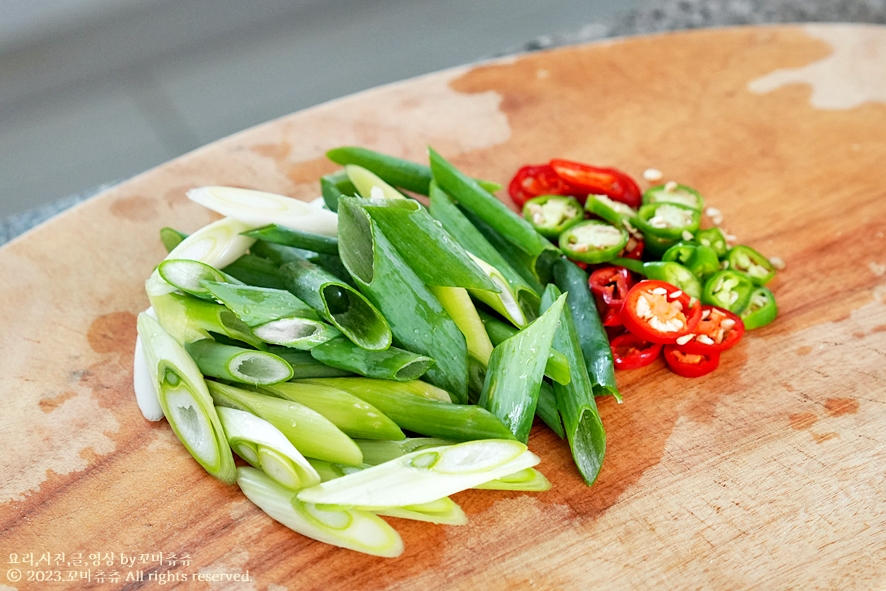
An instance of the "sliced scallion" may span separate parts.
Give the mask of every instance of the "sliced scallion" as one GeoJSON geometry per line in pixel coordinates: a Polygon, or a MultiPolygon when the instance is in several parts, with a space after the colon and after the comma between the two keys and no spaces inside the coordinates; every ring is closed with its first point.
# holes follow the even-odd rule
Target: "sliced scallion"
{"type": "Polygon", "coordinates": [[[402,540],[395,530],[382,519],[371,513],[354,509],[322,507],[299,501],[291,491],[281,486],[260,471],[249,467],[237,468],[237,483],[248,498],[268,515],[285,526],[303,535],[328,544],[376,556],[387,557],[398,557],[404,549],[402,540]]]}
{"type": "Polygon", "coordinates": [[[204,263],[198,261],[181,259],[166,259],[158,266],[157,271],[166,282],[178,289],[193,296],[210,300],[214,298],[213,294],[203,285],[202,281],[219,282],[227,284],[240,284],[240,281],[204,263]]]}
{"type": "Polygon", "coordinates": [[[351,437],[367,439],[400,440],[405,437],[399,427],[378,408],[360,398],[341,389],[326,385],[302,381],[295,381],[263,387],[262,391],[277,397],[296,402],[309,408],[322,415],[344,432],[351,437]]]}
{"type": "Polygon", "coordinates": [[[150,375],[154,383],[160,405],[171,427],[186,449],[205,470],[223,482],[232,483],[236,477],[234,460],[207,386],[198,368],[181,344],[166,332],[159,322],[146,313],[140,313],[137,321],[138,333],[142,341],[150,375]]]}
{"type": "Polygon", "coordinates": [[[361,196],[367,199],[405,199],[405,196],[377,175],[362,166],[351,164],[344,167],[345,172],[361,196]]]}
{"type": "Polygon", "coordinates": [[[505,424],[519,441],[527,442],[536,409],[547,357],[565,302],[565,295],[552,305],[550,309],[528,326],[495,347],[489,364],[483,389],[478,404],[488,410],[505,424]]]}
{"type": "Polygon", "coordinates": [[[218,416],[221,420],[228,441],[233,450],[245,460],[257,468],[260,468],[280,484],[292,489],[297,489],[315,485],[321,481],[320,476],[310,463],[305,458],[279,430],[270,423],[248,412],[226,407],[217,407],[218,416]]]}
{"type": "Polygon", "coordinates": [[[392,346],[383,351],[370,351],[356,345],[345,337],[340,337],[311,348],[311,355],[319,361],[327,365],[368,377],[401,381],[410,381],[420,378],[435,363],[434,359],[392,346]]]}
{"type": "Polygon", "coordinates": [[[268,385],[286,381],[293,377],[293,369],[285,360],[271,353],[223,344],[210,339],[205,339],[184,345],[204,375],[229,381],[253,385],[268,385]]]}
{"type": "Polygon", "coordinates": [[[243,233],[247,236],[273,243],[292,247],[314,252],[334,255],[338,255],[338,243],[336,237],[291,229],[277,224],[273,224],[252,230],[243,233]]]}
{"type": "Polygon", "coordinates": [[[244,230],[272,224],[277,224],[297,230],[302,230],[324,235],[335,236],[337,232],[337,216],[333,212],[314,207],[305,202],[285,196],[267,192],[232,187],[208,186],[189,190],[186,195],[193,201],[221,214],[241,221],[252,226],[244,230]]]}
{"type": "Polygon", "coordinates": [[[254,335],[247,325],[225,306],[216,303],[174,293],[149,296],[149,300],[161,324],[173,337],[181,343],[193,342],[212,337],[211,333],[223,335],[237,341],[241,341],[257,348],[264,348],[262,341],[254,335]]]}
{"type": "Polygon", "coordinates": [[[362,463],[362,454],[354,442],[343,432],[325,417],[304,405],[272,396],[249,391],[213,381],[205,382],[216,405],[250,412],[268,421],[281,431],[300,452],[305,456],[342,464],[358,466],[362,463]]]}
{"type": "Polygon", "coordinates": [[[486,439],[416,451],[394,460],[301,490],[297,495],[300,501],[345,506],[378,507],[407,506],[430,502],[536,465],[540,460],[521,443],[513,440],[486,439]]]}

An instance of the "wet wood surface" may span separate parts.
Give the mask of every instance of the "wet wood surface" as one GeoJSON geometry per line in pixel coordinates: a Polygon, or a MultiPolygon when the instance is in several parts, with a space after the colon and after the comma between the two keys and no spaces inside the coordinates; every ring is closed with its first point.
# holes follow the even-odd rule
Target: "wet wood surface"
{"type": "Polygon", "coordinates": [[[448,71],[355,95],[247,130],[147,172],[56,218],[0,249],[0,370],[2,459],[0,465],[0,589],[114,589],[161,588],[282,590],[333,589],[876,589],[886,585],[886,133],[886,28],[822,25],[713,30],[627,39],[536,53],[448,71]],[[562,157],[624,169],[638,178],[649,166],[699,190],[724,216],[723,226],[739,240],[787,263],[772,286],[782,312],[776,323],[748,335],[712,375],[691,381],[671,374],[662,364],[618,375],[625,402],[599,401],[609,443],[600,481],[588,489],[573,469],[567,446],[538,424],[529,440],[554,488],[542,494],[470,491],[455,496],[470,518],[467,526],[447,527],[391,519],[407,548],[397,560],[368,557],[307,540],[270,521],[238,492],[201,472],[164,423],[148,423],[138,411],[131,387],[136,314],[147,306],[142,284],[164,253],[157,231],[166,225],[190,232],[215,218],[185,198],[187,188],[224,183],[311,199],[319,194],[318,177],[337,168],[323,157],[324,150],[343,144],[362,145],[423,162],[429,144],[470,174],[506,183],[520,165],[562,157]]]}

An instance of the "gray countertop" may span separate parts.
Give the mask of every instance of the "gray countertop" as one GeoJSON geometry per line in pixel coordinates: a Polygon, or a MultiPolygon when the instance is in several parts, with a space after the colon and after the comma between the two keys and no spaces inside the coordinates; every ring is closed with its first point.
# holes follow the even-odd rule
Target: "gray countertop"
{"type": "MultiPolygon", "coordinates": [[[[633,10],[613,22],[591,22],[569,33],[540,37],[520,46],[505,49],[501,55],[579,43],[606,38],[696,28],[774,23],[827,22],[849,22],[886,24],[886,0],[661,0],[633,10]]],[[[0,220],[0,245],[66,209],[91,197],[113,185],[115,181],[69,196],[35,209],[17,214],[0,220]]]]}

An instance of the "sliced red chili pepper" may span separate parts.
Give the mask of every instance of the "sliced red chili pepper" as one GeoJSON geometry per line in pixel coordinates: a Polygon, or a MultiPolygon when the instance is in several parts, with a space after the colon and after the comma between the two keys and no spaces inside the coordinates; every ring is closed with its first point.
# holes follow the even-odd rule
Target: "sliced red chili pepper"
{"type": "Polygon", "coordinates": [[[520,168],[510,182],[508,187],[508,191],[515,204],[522,208],[529,199],[544,195],[573,195],[573,189],[568,182],[558,175],[550,165],[528,165],[520,168]]]}
{"type": "Polygon", "coordinates": [[[612,199],[626,204],[637,209],[641,205],[642,197],[641,192],[635,181],[625,173],[617,169],[596,167],[581,163],[562,159],[552,159],[550,163],[551,168],[563,179],[575,188],[581,190],[584,197],[588,194],[604,194],[612,199]]]}
{"type": "Polygon", "coordinates": [[[591,290],[595,295],[599,295],[605,303],[609,304],[617,302],[619,307],[634,283],[629,271],[625,267],[611,265],[596,269],[591,274],[589,278],[589,286],[591,290]]]}
{"type": "Polygon", "coordinates": [[[621,319],[628,330],[642,339],[661,344],[673,344],[679,338],[692,332],[701,318],[701,304],[676,287],[666,282],[654,280],[644,280],[632,287],[625,298],[622,308],[621,319]]]}
{"type": "Polygon", "coordinates": [[[602,317],[603,326],[618,326],[623,324],[621,317],[621,309],[623,301],[634,281],[629,271],[623,267],[617,266],[605,266],[594,270],[589,277],[589,286],[597,301],[597,305],[602,317]]]}
{"type": "Polygon", "coordinates": [[[682,347],[673,345],[666,345],[664,348],[664,357],[670,369],[675,373],[683,377],[699,377],[712,372],[718,367],[720,356],[719,352],[697,353],[686,352],[682,347]]]}
{"type": "Polygon", "coordinates": [[[621,257],[637,260],[642,260],[645,244],[642,239],[638,239],[632,236],[629,240],[621,257]]]}
{"type": "Polygon", "coordinates": [[[614,338],[610,342],[615,369],[635,369],[649,365],[659,357],[663,345],[643,340],[628,331],[614,338]]]}
{"type": "Polygon", "coordinates": [[[724,309],[709,305],[702,305],[701,319],[694,329],[692,338],[682,345],[682,349],[688,353],[698,353],[721,352],[735,345],[742,337],[745,331],[744,324],[740,317],[724,309]]]}

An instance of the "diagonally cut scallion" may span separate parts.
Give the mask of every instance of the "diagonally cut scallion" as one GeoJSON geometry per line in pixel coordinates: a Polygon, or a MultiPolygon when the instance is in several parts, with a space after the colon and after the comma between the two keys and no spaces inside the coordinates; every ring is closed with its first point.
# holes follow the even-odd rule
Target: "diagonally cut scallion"
{"type": "Polygon", "coordinates": [[[548,311],[515,335],[497,345],[491,357],[483,390],[478,403],[500,419],[511,431],[519,441],[527,442],[536,409],[546,361],[553,337],[560,320],[560,314],[565,304],[565,296],[561,296],[548,311]]]}
{"type": "Polygon", "coordinates": [[[166,282],[178,289],[193,296],[203,299],[212,300],[214,295],[203,285],[202,281],[222,282],[240,285],[240,281],[204,263],[185,259],[166,259],[158,266],[157,271],[166,282]]]}
{"type": "Polygon", "coordinates": [[[320,475],[306,459],[279,430],[270,423],[248,412],[225,407],[217,407],[217,412],[223,426],[228,441],[233,450],[242,458],[257,468],[261,469],[280,484],[294,490],[315,485],[321,481],[320,475]]]}
{"type": "Polygon", "coordinates": [[[368,377],[401,381],[410,381],[420,378],[435,362],[432,358],[407,351],[393,346],[383,351],[372,351],[363,349],[344,337],[340,337],[311,348],[311,355],[324,364],[368,377]]]}
{"type": "Polygon", "coordinates": [[[293,379],[332,377],[350,377],[354,375],[353,373],[326,365],[317,360],[311,355],[310,351],[302,351],[280,346],[270,346],[267,350],[286,360],[293,369],[293,379]]]}
{"type": "Polygon", "coordinates": [[[338,255],[338,243],[337,238],[305,231],[295,230],[276,224],[266,226],[243,233],[247,236],[273,243],[301,249],[312,252],[334,255],[338,255]]]}
{"type": "Polygon", "coordinates": [[[362,166],[351,164],[344,167],[345,172],[361,196],[367,199],[405,199],[406,197],[392,186],[375,174],[362,166]]]}
{"type": "Polygon", "coordinates": [[[416,451],[394,460],[301,490],[298,494],[299,501],[338,505],[382,508],[413,505],[430,502],[536,465],[540,460],[521,443],[513,440],[486,439],[416,451]]]}
{"type": "Polygon", "coordinates": [[[299,381],[278,384],[261,388],[262,392],[301,404],[321,414],[345,433],[352,437],[368,439],[399,440],[405,437],[399,427],[379,409],[358,397],[340,389],[325,385],[299,381]]]}
{"type": "Polygon", "coordinates": [[[310,383],[341,389],[371,404],[403,429],[427,436],[462,441],[480,439],[511,438],[511,433],[500,420],[484,408],[474,405],[455,404],[429,399],[412,391],[410,386],[421,382],[397,382],[364,378],[322,378],[294,381],[290,383],[310,383]]]}
{"type": "MultiPolygon", "coordinates": [[[[488,335],[493,345],[497,345],[508,338],[518,333],[517,329],[492,315],[479,310],[480,317],[483,322],[488,335]]],[[[558,383],[565,384],[570,381],[570,370],[568,362],[565,356],[555,349],[551,349],[548,356],[545,367],[545,375],[558,383]]]]}
{"type": "Polygon", "coordinates": [[[249,391],[213,381],[205,382],[216,405],[250,412],[268,421],[281,431],[303,455],[336,463],[358,466],[362,463],[362,454],[354,442],[328,419],[308,407],[295,402],[249,391]]]}
{"type": "Polygon", "coordinates": [[[191,343],[187,343],[185,347],[204,375],[229,381],[254,385],[267,385],[287,381],[293,377],[292,367],[283,359],[271,353],[223,344],[210,339],[205,339],[191,343]]]}
{"type": "Polygon", "coordinates": [[[473,488],[488,490],[505,490],[535,492],[543,492],[551,489],[551,482],[540,472],[534,468],[527,468],[518,472],[478,485],[473,488]]]}
{"type": "MultiPolygon", "coordinates": [[[[159,401],[155,380],[151,373],[141,336],[137,334],[133,360],[133,385],[138,406],[145,418],[151,421],[158,421],[165,417],[159,401]]],[[[150,307],[145,313],[154,318],[154,313],[150,307]]]]}
{"type": "Polygon", "coordinates": [[[281,486],[260,471],[253,468],[243,467],[237,470],[237,483],[248,498],[268,515],[285,526],[301,534],[324,543],[372,555],[384,557],[395,557],[400,555],[404,548],[402,540],[395,530],[382,519],[371,513],[354,509],[322,507],[298,501],[291,491],[281,486]]]}
{"type": "Polygon", "coordinates": [[[305,202],[285,196],[261,191],[230,187],[208,186],[189,190],[187,194],[189,199],[225,216],[239,220],[252,226],[246,230],[271,224],[276,224],[297,230],[302,230],[334,237],[337,233],[337,216],[333,212],[314,207],[305,202]]]}
{"type": "Polygon", "coordinates": [[[234,460],[207,386],[198,368],[182,346],[164,330],[160,323],[146,313],[140,313],[137,321],[138,333],[142,340],[150,374],[154,381],[160,405],[171,427],[186,449],[205,470],[223,482],[232,483],[236,477],[234,460]]]}
{"type": "Polygon", "coordinates": [[[468,352],[484,366],[488,364],[489,358],[493,350],[493,346],[467,290],[461,287],[430,287],[431,291],[461,331],[465,338],[468,352]]]}
{"type": "Polygon", "coordinates": [[[264,348],[262,341],[232,312],[224,306],[216,303],[174,293],[149,296],[151,304],[162,326],[180,343],[194,342],[203,339],[212,338],[211,333],[220,334],[235,340],[244,342],[257,348],[264,348]]]}

